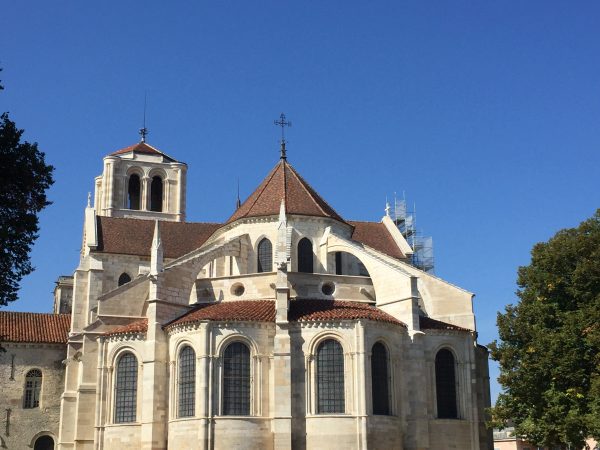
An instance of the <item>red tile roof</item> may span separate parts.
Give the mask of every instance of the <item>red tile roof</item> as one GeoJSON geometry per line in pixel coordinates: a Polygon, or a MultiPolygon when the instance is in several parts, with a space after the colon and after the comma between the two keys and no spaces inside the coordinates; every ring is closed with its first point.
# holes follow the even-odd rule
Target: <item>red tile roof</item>
{"type": "Polygon", "coordinates": [[[380,222],[364,222],[353,221],[349,222],[354,228],[352,239],[362,243],[374,249],[382,252],[394,258],[401,259],[405,259],[406,257],[398,246],[384,224],[380,222]]]}
{"type": "Polygon", "coordinates": [[[148,324],[147,319],[139,319],[129,324],[120,326],[110,331],[105,333],[105,335],[109,336],[129,334],[142,333],[148,332],[147,331],[148,324]]]}
{"type": "Polygon", "coordinates": [[[406,326],[405,324],[374,306],[364,303],[336,300],[315,300],[301,299],[290,301],[289,320],[305,322],[310,321],[358,320],[363,319],[396,324],[406,326]]]}
{"type": "Polygon", "coordinates": [[[68,335],[70,328],[71,316],[68,314],[53,314],[22,312],[0,311],[0,342],[19,342],[42,343],[67,343],[68,335]]]}
{"type": "Polygon", "coordinates": [[[451,324],[424,316],[419,316],[419,323],[420,329],[428,329],[447,330],[464,331],[468,332],[473,331],[466,328],[451,324]]]}
{"type": "Polygon", "coordinates": [[[291,214],[325,217],[329,217],[340,221],[344,221],[335,211],[295,170],[286,160],[281,159],[258,187],[233,214],[226,223],[230,223],[241,218],[275,215],[279,214],[281,200],[285,198],[286,213],[291,214]]]}
{"type": "Polygon", "coordinates": [[[166,325],[165,328],[187,323],[210,320],[215,321],[244,321],[275,322],[275,305],[274,301],[268,300],[249,300],[247,301],[230,301],[211,304],[203,304],[166,325]]]}
{"type": "Polygon", "coordinates": [[[116,151],[110,154],[110,156],[116,156],[131,152],[143,154],[146,154],[162,156],[168,160],[168,161],[175,162],[176,160],[157,149],[144,142],[140,142],[135,144],[116,151]]]}
{"type": "MultiPolygon", "coordinates": [[[[100,252],[144,256],[150,256],[155,222],[151,220],[105,217],[98,216],[98,246],[96,251],[100,252]]],[[[177,258],[200,247],[221,225],[213,223],[192,223],[159,221],[159,227],[163,248],[164,258],[177,258]]]]}
{"type": "MultiPolygon", "coordinates": [[[[347,301],[315,300],[301,300],[291,300],[288,315],[289,321],[313,321],[322,322],[342,320],[352,320],[363,319],[405,325],[388,314],[368,304],[347,301]]],[[[230,301],[201,305],[177,319],[165,325],[166,329],[183,324],[209,320],[214,321],[238,321],[275,322],[275,302],[271,300],[248,300],[246,301],[230,301]]]]}

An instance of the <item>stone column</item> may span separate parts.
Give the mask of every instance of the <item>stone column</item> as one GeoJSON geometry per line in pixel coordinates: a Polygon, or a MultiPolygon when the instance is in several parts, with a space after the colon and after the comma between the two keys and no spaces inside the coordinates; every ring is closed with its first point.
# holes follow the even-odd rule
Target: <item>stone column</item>
{"type": "Polygon", "coordinates": [[[273,420],[274,450],[287,450],[291,449],[292,436],[291,431],[291,352],[288,317],[287,317],[289,302],[289,290],[287,282],[287,275],[286,264],[284,261],[279,267],[276,286],[276,331],[274,339],[273,366],[274,371],[272,393],[274,407],[273,420]]]}

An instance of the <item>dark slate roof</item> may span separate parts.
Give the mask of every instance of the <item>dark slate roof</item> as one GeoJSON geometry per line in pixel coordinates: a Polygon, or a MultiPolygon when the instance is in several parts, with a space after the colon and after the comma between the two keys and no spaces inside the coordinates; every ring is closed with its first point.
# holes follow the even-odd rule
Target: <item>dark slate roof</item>
{"type": "MultiPolygon", "coordinates": [[[[341,320],[354,320],[363,319],[396,324],[404,326],[404,324],[395,318],[371,305],[356,302],[332,300],[310,300],[301,299],[290,301],[290,307],[287,318],[291,321],[307,322],[312,321],[323,322],[341,320]]],[[[164,328],[168,329],[178,325],[200,321],[238,321],[275,322],[275,302],[271,300],[248,300],[246,301],[228,301],[210,304],[202,304],[166,325],[164,328]]]]}
{"type": "Polygon", "coordinates": [[[452,324],[441,321],[427,317],[423,316],[419,316],[419,323],[420,329],[428,329],[447,330],[464,331],[469,332],[473,330],[471,330],[452,324]]]}
{"type": "Polygon", "coordinates": [[[177,162],[176,160],[161,151],[150,145],[145,142],[140,142],[116,151],[110,154],[110,156],[117,156],[132,152],[134,153],[154,155],[163,157],[167,160],[171,162],[177,162]]]}
{"type": "Polygon", "coordinates": [[[332,218],[344,222],[342,218],[335,211],[295,170],[285,159],[281,159],[258,187],[230,217],[227,223],[243,218],[275,215],[279,214],[281,202],[284,198],[287,214],[292,214],[332,218]]]}
{"type": "Polygon", "coordinates": [[[146,318],[134,321],[129,324],[117,327],[110,331],[105,333],[105,335],[109,336],[140,333],[144,333],[147,332],[148,322],[146,318]]]}
{"type": "Polygon", "coordinates": [[[374,249],[382,252],[394,258],[401,259],[405,259],[406,257],[398,246],[386,227],[382,222],[365,222],[351,221],[349,222],[354,228],[352,239],[362,243],[374,249]]]}
{"type": "MultiPolygon", "coordinates": [[[[155,224],[154,220],[143,220],[139,219],[106,217],[97,216],[98,232],[98,246],[95,251],[107,253],[122,254],[144,256],[150,256],[155,224]]],[[[159,221],[159,227],[163,248],[164,258],[177,258],[200,247],[221,225],[213,223],[195,223],[159,221]]]]}
{"type": "Polygon", "coordinates": [[[0,311],[0,342],[59,343],[67,343],[68,335],[70,329],[71,315],[67,314],[54,314],[40,313],[22,312],[0,311]]]}

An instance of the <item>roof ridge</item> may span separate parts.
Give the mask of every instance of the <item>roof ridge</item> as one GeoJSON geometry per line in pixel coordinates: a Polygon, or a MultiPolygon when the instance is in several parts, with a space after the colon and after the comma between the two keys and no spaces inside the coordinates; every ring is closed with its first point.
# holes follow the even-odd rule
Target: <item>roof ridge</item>
{"type": "MultiPolygon", "coordinates": [[[[292,165],[286,162],[285,162],[299,183],[313,201],[317,206],[322,213],[326,216],[328,216],[327,212],[323,209],[315,199],[314,196],[307,187],[308,183],[299,176],[296,172],[292,165]]],[[[310,185],[309,187],[316,193],[310,185]]],[[[284,178],[285,176],[285,170],[284,172],[284,178]]],[[[324,199],[322,200],[326,203],[324,199]]],[[[285,177],[284,180],[285,182],[285,177]]]]}
{"type": "Polygon", "coordinates": [[[316,189],[312,187],[310,183],[303,178],[290,163],[287,163],[295,177],[302,186],[302,187],[315,202],[321,211],[327,218],[331,215],[326,211],[323,208],[316,199],[317,198],[323,202],[334,214],[337,218],[343,222],[346,222],[343,217],[339,215],[337,211],[318,193],[316,189]]]}
{"type": "Polygon", "coordinates": [[[255,191],[251,194],[249,195],[251,196],[256,193],[257,193],[251,205],[250,204],[245,214],[241,217],[239,218],[247,217],[251,210],[260,198],[262,194],[267,187],[277,171],[278,167],[281,164],[277,164],[267,176],[263,181],[262,185],[263,184],[262,188],[259,192],[255,191]]]}

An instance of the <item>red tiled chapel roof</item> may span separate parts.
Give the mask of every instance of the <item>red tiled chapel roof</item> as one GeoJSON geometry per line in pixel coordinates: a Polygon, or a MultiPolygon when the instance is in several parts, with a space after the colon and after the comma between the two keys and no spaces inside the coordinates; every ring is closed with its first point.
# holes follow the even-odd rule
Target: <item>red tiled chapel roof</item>
{"type": "MultiPolygon", "coordinates": [[[[405,326],[402,322],[388,314],[371,305],[363,303],[337,300],[320,300],[292,299],[289,306],[288,320],[292,322],[308,322],[312,321],[321,322],[345,320],[357,320],[362,319],[395,324],[405,326]]],[[[217,303],[199,305],[198,307],[171,322],[166,324],[164,328],[169,329],[176,326],[201,321],[216,321],[231,322],[235,321],[270,322],[275,322],[275,302],[271,300],[248,300],[244,301],[228,301],[217,303]]]]}
{"type": "Polygon", "coordinates": [[[5,311],[0,311],[0,342],[16,342],[43,343],[67,343],[68,335],[70,329],[71,315],[67,314],[55,314],[5,311]]]}

